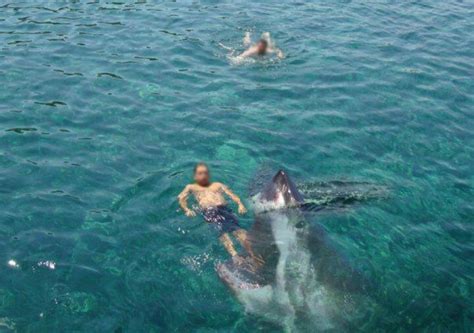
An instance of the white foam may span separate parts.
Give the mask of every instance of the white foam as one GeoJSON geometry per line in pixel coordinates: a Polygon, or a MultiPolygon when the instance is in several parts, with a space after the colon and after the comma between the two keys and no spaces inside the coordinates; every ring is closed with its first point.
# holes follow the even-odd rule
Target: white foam
{"type": "Polygon", "coordinates": [[[11,267],[14,268],[19,268],[20,266],[14,259],[10,259],[7,264],[11,267]]]}
{"type": "Polygon", "coordinates": [[[56,263],[53,261],[48,260],[46,261],[41,261],[36,264],[41,267],[42,266],[50,269],[53,270],[56,268],[56,263]]]}
{"type": "Polygon", "coordinates": [[[258,289],[248,290],[239,290],[237,295],[247,311],[282,325],[285,331],[298,331],[298,311],[302,309],[310,312],[311,325],[318,330],[325,330],[335,328],[330,318],[328,306],[332,303],[328,291],[316,282],[316,274],[311,262],[311,255],[306,244],[305,230],[295,226],[281,208],[281,201],[272,202],[257,200],[261,197],[256,197],[255,203],[261,205],[257,208],[267,212],[275,242],[278,248],[279,256],[275,274],[275,281],[272,285],[268,285],[258,289]]]}
{"type": "Polygon", "coordinates": [[[268,201],[264,199],[263,198],[261,193],[259,193],[252,198],[252,204],[255,214],[259,214],[261,213],[273,211],[285,208],[285,201],[283,196],[280,192],[276,199],[272,201],[268,201]]]}

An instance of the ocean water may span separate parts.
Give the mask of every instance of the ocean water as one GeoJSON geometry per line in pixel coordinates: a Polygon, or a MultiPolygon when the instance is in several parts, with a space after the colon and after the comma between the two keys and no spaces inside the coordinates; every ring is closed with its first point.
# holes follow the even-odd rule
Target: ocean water
{"type": "MultiPolygon", "coordinates": [[[[472,332],[474,328],[473,280],[474,270],[474,145],[474,5],[472,1],[345,1],[319,2],[190,2],[106,1],[83,3],[77,1],[1,3],[0,11],[0,332],[163,332],[174,331],[205,332],[304,331],[317,330],[379,332],[472,332]],[[293,327],[248,310],[217,277],[215,264],[228,258],[213,232],[199,218],[187,219],[178,209],[176,196],[192,178],[192,166],[200,159],[210,164],[214,178],[229,185],[250,208],[249,189],[262,170],[285,168],[302,187],[315,191],[328,182],[351,184],[353,191],[366,184],[383,187],[386,193],[343,208],[313,214],[309,222],[322,225],[340,252],[356,266],[362,262],[376,287],[368,297],[371,303],[354,303],[359,317],[340,313],[341,326],[327,328],[314,322],[325,320],[324,313],[293,327]],[[286,56],[283,60],[267,59],[235,64],[220,43],[240,51],[244,32],[251,31],[255,39],[267,30],[286,56]]],[[[251,210],[240,222],[247,229],[254,223],[251,210]]]]}

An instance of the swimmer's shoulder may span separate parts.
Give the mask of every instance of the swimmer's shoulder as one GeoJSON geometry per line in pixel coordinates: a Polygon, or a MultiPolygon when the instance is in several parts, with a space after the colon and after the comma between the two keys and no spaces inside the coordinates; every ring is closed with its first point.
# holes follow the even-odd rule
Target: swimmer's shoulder
{"type": "Polygon", "coordinates": [[[215,189],[219,190],[225,188],[225,185],[223,183],[219,182],[213,182],[211,185],[212,188],[215,189]]]}
{"type": "Polygon", "coordinates": [[[244,58],[248,57],[252,57],[252,56],[256,55],[257,51],[257,50],[256,46],[252,46],[249,48],[240,55],[239,57],[244,58]]]}
{"type": "Polygon", "coordinates": [[[186,187],[187,190],[191,192],[196,192],[194,191],[199,190],[199,185],[195,184],[188,184],[186,187]]]}

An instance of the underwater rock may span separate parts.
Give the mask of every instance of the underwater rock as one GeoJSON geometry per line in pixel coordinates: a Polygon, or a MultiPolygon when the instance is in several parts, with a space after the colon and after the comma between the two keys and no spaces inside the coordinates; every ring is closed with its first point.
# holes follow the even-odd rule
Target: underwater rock
{"type": "Polygon", "coordinates": [[[15,298],[13,294],[7,290],[3,289],[0,289],[0,312],[4,313],[5,309],[13,305],[15,300],[15,298]]]}
{"type": "Polygon", "coordinates": [[[2,318],[0,318],[0,331],[3,332],[7,332],[9,331],[16,332],[16,326],[14,322],[8,318],[4,317],[2,318]]]}
{"type": "Polygon", "coordinates": [[[84,222],[81,227],[82,230],[97,232],[104,235],[110,236],[115,234],[118,232],[118,228],[115,224],[113,219],[110,213],[106,211],[88,211],[85,218],[84,222]]]}
{"type": "Polygon", "coordinates": [[[82,292],[73,292],[62,296],[62,299],[59,300],[62,307],[68,312],[72,314],[83,313],[89,313],[94,311],[98,309],[98,302],[95,296],[93,295],[82,292]]]}
{"type": "Polygon", "coordinates": [[[171,103],[175,102],[177,92],[169,88],[152,83],[150,83],[143,86],[141,85],[136,87],[136,89],[140,98],[146,101],[159,101],[167,103],[171,103]]]}

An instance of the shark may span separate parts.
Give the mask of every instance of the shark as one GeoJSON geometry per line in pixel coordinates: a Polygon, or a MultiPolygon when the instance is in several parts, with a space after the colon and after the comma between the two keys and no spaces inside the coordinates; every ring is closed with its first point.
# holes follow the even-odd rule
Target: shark
{"type": "Polygon", "coordinates": [[[255,222],[247,232],[254,252],[264,262],[260,264],[248,257],[244,263],[235,263],[230,260],[217,265],[216,269],[220,278],[234,293],[249,313],[259,315],[282,326],[287,331],[321,331],[341,329],[341,312],[352,314],[355,306],[354,295],[365,295],[370,286],[370,282],[362,273],[352,266],[347,257],[339,251],[322,225],[307,218],[308,212],[312,213],[322,208],[306,200],[286,171],[280,169],[253,199],[255,222]]]}

